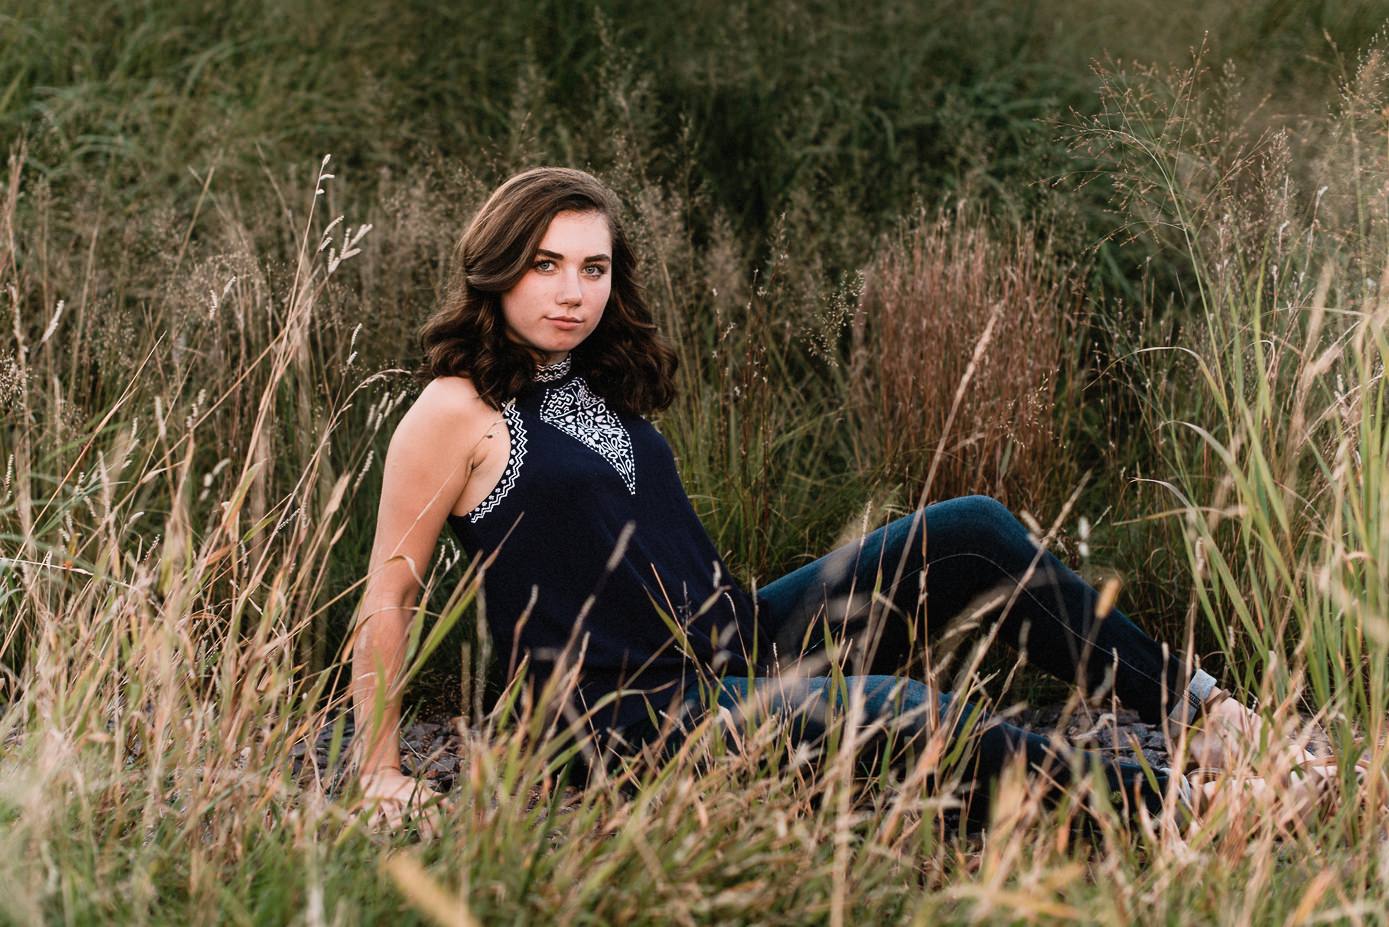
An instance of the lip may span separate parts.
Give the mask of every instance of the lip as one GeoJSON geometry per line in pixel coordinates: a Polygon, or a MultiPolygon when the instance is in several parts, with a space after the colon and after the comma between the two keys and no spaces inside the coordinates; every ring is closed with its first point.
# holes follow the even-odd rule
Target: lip
{"type": "Polygon", "coordinates": [[[580,320],[576,319],[561,317],[547,317],[548,321],[565,330],[571,330],[577,327],[581,324],[580,320]]]}

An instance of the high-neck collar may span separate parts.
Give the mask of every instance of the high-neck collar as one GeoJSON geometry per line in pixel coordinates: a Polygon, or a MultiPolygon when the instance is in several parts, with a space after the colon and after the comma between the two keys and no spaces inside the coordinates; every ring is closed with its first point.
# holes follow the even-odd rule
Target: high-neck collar
{"type": "Polygon", "coordinates": [[[556,364],[538,366],[534,378],[537,382],[547,382],[559,380],[569,373],[572,366],[572,354],[566,354],[565,358],[556,364]]]}

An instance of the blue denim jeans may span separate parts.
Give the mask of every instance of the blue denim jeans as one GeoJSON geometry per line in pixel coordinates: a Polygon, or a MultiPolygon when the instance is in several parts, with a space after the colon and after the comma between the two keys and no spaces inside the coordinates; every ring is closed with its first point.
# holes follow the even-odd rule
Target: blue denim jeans
{"type": "MultiPolygon", "coordinates": [[[[716,687],[695,687],[678,713],[681,731],[719,705],[735,720],[779,716],[796,742],[821,748],[829,714],[847,709],[850,689],[861,688],[865,731],[859,763],[866,773],[886,761],[903,771],[946,719],[952,696],[931,690],[926,683],[927,634],[957,622],[966,642],[974,634],[993,633],[1025,655],[1028,661],[1092,694],[1112,688],[1120,701],[1156,724],[1184,693],[1190,669],[1118,610],[1096,615],[1097,591],[1031,539],[1025,527],[1001,504],[988,496],[969,496],[936,503],[896,520],[772,582],[758,591],[759,621],[775,652],[758,655],[756,677],[722,677],[716,687]],[[845,688],[836,689],[826,667],[832,650],[843,668],[845,688]]],[[[1102,769],[1111,792],[1159,809],[1169,774],[1157,770],[1152,782],[1141,766],[1055,745],[1051,738],[991,719],[969,703],[956,713],[948,740],[967,737],[963,773],[974,786],[970,818],[983,819],[991,786],[1010,760],[1019,755],[1054,797],[1068,788],[1073,765],[1102,769]]]]}

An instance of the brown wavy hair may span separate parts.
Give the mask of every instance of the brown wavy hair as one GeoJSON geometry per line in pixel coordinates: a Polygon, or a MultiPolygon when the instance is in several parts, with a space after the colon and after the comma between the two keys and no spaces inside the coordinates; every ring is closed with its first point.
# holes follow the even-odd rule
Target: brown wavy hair
{"type": "Polygon", "coordinates": [[[516,174],[496,189],[472,218],[454,250],[451,274],[441,306],[418,330],[425,359],[415,375],[423,382],[445,375],[467,375],[482,398],[497,409],[533,379],[542,356],[531,347],[507,339],[500,295],[514,286],[529,269],[553,216],[565,210],[604,215],[612,236],[611,293],[597,328],[570,353],[575,369],[581,371],[590,387],[619,411],[643,416],[667,408],[675,397],[674,376],[679,360],[658,332],[645,300],[631,247],[622,225],[620,200],[607,186],[585,171],[556,167],[538,167],[516,174]]]}

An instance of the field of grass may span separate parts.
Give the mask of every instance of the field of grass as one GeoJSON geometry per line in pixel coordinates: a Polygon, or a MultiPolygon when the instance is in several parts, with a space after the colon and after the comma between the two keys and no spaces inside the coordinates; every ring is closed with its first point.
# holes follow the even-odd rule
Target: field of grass
{"type": "MultiPolygon", "coordinates": [[[[1378,36],[1389,9],[1375,2],[1069,3],[708,5],[681,17],[656,4],[541,4],[463,13],[414,4],[21,2],[0,13],[0,305],[0,923],[756,923],[953,922],[1380,923],[1389,904],[1389,748],[1389,422],[1384,369],[1389,350],[1389,47],[1378,36]],[[475,574],[446,536],[422,597],[406,703],[464,714],[470,747],[438,839],[371,831],[351,811],[352,792],[330,795],[292,774],[291,752],[342,708],[345,640],[365,576],[385,442],[414,396],[415,330],[443,290],[453,241],[485,193],[514,170],[541,162],[588,167],[624,194],[657,320],[680,353],[680,400],[659,418],[697,511],[744,583],[764,583],[920,502],[984,491],[1007,501],[1087,577],[1119,579],[1119,606],[1179,648],[1190,648],[1288,737],[1314,723],[1341,755],[1365,754],[1369,781],[1305,828],[1277,825],[1275,808],[1230,799],[1184,836],[1169,819],[1127,829],[1096,794],[1050,809],[1010,778],[983,837],[947,826],[951,757],[943,751],[864,790],[846,756],[812,781],[772,730],[750,731],[743,755],[699,736],[667,767],[577,795],[556,787],[559,754],[533,722],[485,712],[500,694],[474,619],[475,574]],[[1088,802],[1100,834],[1078,838],[1073,825],[1088,802]]],[[[989,653],[936,681],[998,707],[1065,694],[1030,672],[984,679],[1010,657],[989,653]]],[[[1255,750],[1243,769],[1277,775],[1279,756],[1255,750]]]]}

